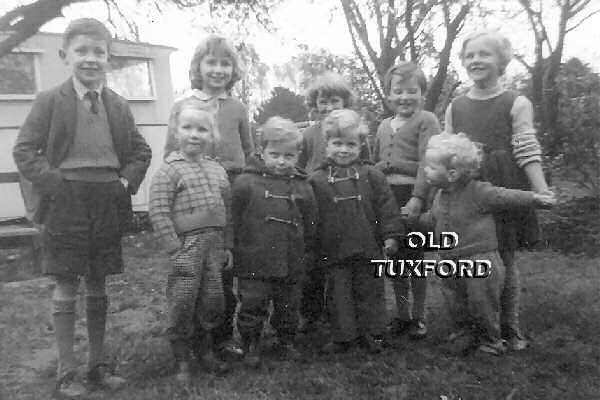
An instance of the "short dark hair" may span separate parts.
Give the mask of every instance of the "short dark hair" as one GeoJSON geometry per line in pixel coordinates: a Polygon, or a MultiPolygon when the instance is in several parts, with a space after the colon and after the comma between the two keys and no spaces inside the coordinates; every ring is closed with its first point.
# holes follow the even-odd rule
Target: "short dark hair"
{"type": "Polygon", "coordinates": [[[403,80],[410,79],[411,77],[415,77],[422,93],[425,94],[427,90],[427,80],[422,70],[416,63],[409,61],[404,61],[389,68],[384,77],[384,86],[385,94],[388,95],[391,93],[391,82],[393,76],[399,76],[403,80]]]}
{"type": "Polygon", "coordinates": [[[306,102],[308,108],[313,109],[317,108],[317,99],[319,95],[328,97],[333,96],[338,96],[342,98],[344,103],[344,108],[351,108],[355,99],[355,94],[348,80],[337,72],[329,71],[317,77],[308,90],[306,102]]]}
{"type": "Polygon", "coordinates": [[[63,49],[67,48],[74,37],[80,35],[90,36],[104,40],[107,42],[107,47],[110,48],[110,44],[112,40],[111,34],[103,23],[93,18],[82,18],[71,21],[63,34],[63,49]]]}

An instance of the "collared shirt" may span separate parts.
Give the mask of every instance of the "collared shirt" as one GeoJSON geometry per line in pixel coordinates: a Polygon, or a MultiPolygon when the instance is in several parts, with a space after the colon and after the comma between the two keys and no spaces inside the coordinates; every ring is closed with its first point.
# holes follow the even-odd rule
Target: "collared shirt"
{"type": "MultiPolygon", "coordinates": [[[[177,220],[182,217],[192,218],[192,215],[198,215],[202,210],[217,209],[224,211],[228,221],[224,227],[224,236],[226,247],[230,248],[232,244],[232,227],[230,219],[231,201],[231,194],[230,185],[225,170],[217,163],[207,158],[203,158],[195,162],[187,161],[178,150],[169,155],[153,177],[150,192],[149,214],[157,237],[164,241],[164,246],[168,250],[177,249],[180,243],[177,237],[177,220]]],[[[198,228],[202,227],[202,221],[198,221],[198,228]]]]}
{"type": "MultiPolygon", "coordinates": [[[[220,102],[228,98],[227,92],[222,92],[216,95],[217,96],[212,96],[201,90],[197,89],[192,89],[192,96],[206,103],[207,109],[212,115],[215,122],[218,121],[217,114],[219,110],[220,102]]],[[[220,137],[220,135],[218,123],[215,123],[213,128],[215,137],[220,137]]]]}
{"type": "Polygon", "coordinates": [[[79,99],[83,101],[85,107],[89,110],[91,109],[91,100],[86,96],[85,96],[87,92],[92,91],[97,93],[98,97],[97,97],[99,102],[102,102],[101,94],[103,87],[102,83],[98,88],[94,89],[96,90],[91,90],[86,87],[74,76],[72,78],[74,87],[76,92],[79,99]]]}

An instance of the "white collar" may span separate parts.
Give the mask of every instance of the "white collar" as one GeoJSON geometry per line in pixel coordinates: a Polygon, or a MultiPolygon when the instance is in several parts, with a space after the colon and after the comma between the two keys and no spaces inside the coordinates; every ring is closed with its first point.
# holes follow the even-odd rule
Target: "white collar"
{"type": "MultiPolygon", "coordinates": [[[[89,89],[82,84],[75,76],[72,77],[74,88],[80,100],[83,100],[85,95],[91,89],[89,89]]],[[[102,83],[96,90],[92,90],[98,94],[98,98],[101,98],[100,97],[103,87],[102,83]]]]}

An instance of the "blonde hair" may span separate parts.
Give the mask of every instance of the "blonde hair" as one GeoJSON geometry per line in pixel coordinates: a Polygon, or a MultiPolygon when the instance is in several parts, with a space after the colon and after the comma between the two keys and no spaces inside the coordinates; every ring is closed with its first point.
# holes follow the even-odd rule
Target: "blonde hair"
{"type": "Polygon", "coordinates": [[[263,126],[261,135],[260,136],[260,144],[263,149],[271,142],[281,143],[282,142],[292,142],[299,151],[302,146],[303,137],[296,124],[292,121],[278,116],[275,116],[268,119],[263,126]]]}
{"type": "Polygon", "coordinates": [[[368,127],[363,123],[359,114],[354,111],[346,109],[332,111],[323,121],[322,125],[322,129],[327,141],[332,138],[341,137],[345,138],[354,137],[358,137],[361,143],[365,140],[368,134],[368,127]]]}
{"type": "Polygon", "coordinates": [[[169,124],[168,131],[176,133],[177,131],[179,116],[184,109],[191,109],[201,111],[206,115],[211,127],[211,135],[215,143],[220,139],[218,132],[214,129],[215,125],[214,118],[211,111],[208,107],[206,102],[201,101],[194,97],[189,97],[177,102],[173,107],[171,111],[171,116],[169,119],[169,124]]]}
{"type": "Polygon", "coordinates": [[[470,140],[465,133],[452,134],[445,132],[435,135],[429,139],[426,152],[433,152],[441,158],[441,162],[449,169],[455,169],[460,180],[469,180],[477,175],[481,162],[483,154],[481,149],[481,145],[470,140]]]}
{"type": "Polygon", "coordinates": [[[479,38],[484,37],[489,41],[495,50],[499,60],[498,70],[500,75],[503,75],[507,66],[510,62],[513,55],[511,43],[506,37],[495,30],[486,29],[474,32],[470,34],[464,39],[459,55],[461,61],[464,66],[464,62],[466,47],[469,42],[479,38]]]}
{"type": "Polygon", "coordinates": [[[317,99],[319,95],[327,97],[334,96],[338,96],[342,98],[345,109],[352,107],[356,96],[349,81],[337,72],[330,71],[322,74],[317,77],[308,89],[306,103],[309,108],[312,109],[317,107],[317,99]]]}
{"type": "Polygon", "coordinates": [[[241,79],[243,74],[241,62],[235,47],[227,38],[215,34],[211,34],[199,43],[196,48],[190,64],[189,77],[192,89],[202,89],[202,79],[200,71],[200,65],[203,58],[208,55],[218,55],[229,58],[231,60],[233,68],[231,79],[227,84],[225,88],[226,91],[230,90],[237,81],[241,79]]]}

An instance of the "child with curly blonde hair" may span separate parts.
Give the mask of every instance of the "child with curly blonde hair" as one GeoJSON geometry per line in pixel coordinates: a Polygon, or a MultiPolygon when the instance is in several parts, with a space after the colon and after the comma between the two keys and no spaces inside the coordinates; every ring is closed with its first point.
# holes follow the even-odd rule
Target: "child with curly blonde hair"
{"type": "Polygon", "coordinates": [[[449,292],[446,303],[458,333],[452,334],[452,340],[459,350],[475,349],[497,355],[505,351],[500,329],[500,296],[504,286],[505,267],[498,250],[495,213],[517,206],[549,206],[556,202],[553,194],[542,194],[494,186],[490,183],[476,180],[482,157],[481,148],[463,133],[455,134],[444,133],[430,137],[425,155],[425,175],[429,184],[438,189],[431,210],[421,215],[420,222],[435,227],[436,234],[449,231],[458,234],[458,242],[454,248],[440,251],[440,257],[445,260],[489,260],[491,267],[489,275],[482,279],[455,277],[444,279],[443,284],[449,292]]]}

